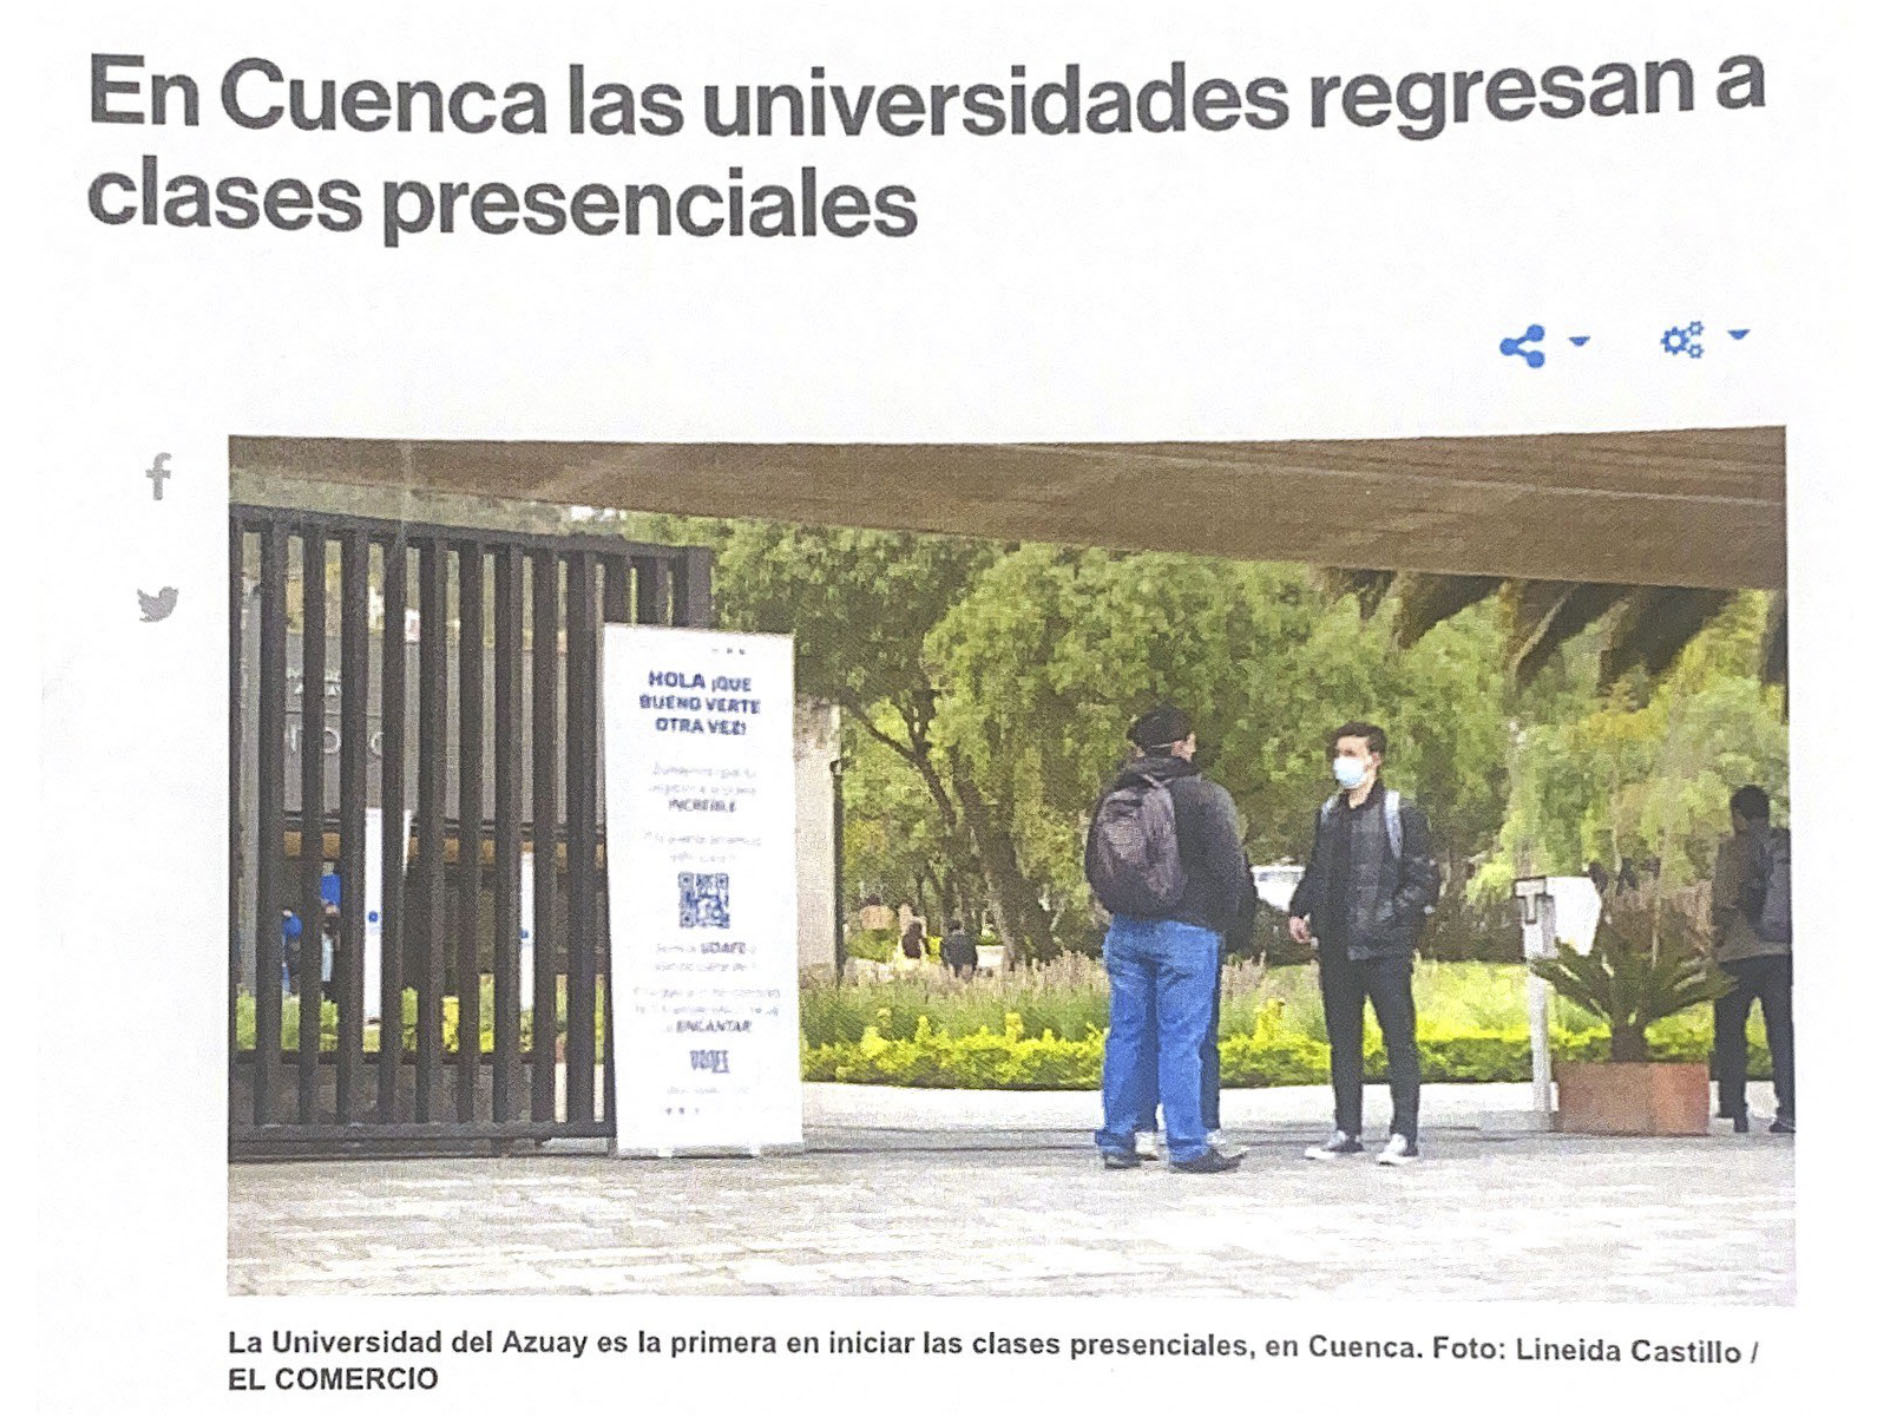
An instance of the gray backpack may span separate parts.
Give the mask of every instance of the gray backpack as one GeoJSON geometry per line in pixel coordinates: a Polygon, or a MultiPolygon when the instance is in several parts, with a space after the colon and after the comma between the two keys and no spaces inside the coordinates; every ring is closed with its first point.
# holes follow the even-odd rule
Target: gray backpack
{"type": "Polygon", "coordinates": [[[1752,922],[1758,938],[1766,942],[1790,944],[1792,939],[1791,899],[1790,834],[1785,828],[1769,831],[1759,850],[1759,865],[1763,880],[1763,894],[1752,922]]]}
{"type": "MultiPolygon", "coordinates": [[[[1393,859],[1402,862],[1403,848],[1403,828],[1401,814],[1401,795],[1397,790],[1387,789],[1383,795],[1382,802],[1385,828],[1393,859]]],[[[1338,808],[1341,798],[1340,794],[1334,794],[1321,806],[1321,819],[1329,825],[1338,808]]]]}
{"type": "Polygon", "coordinates": [[[1167,918],[1180,903],[1187,880],[1180,858],[1172,795],[1165,783],[1152,776],[1141,775],[1105,793],[1095,810],[1086,845],[1086,876],[1100,904],[1112,914],[1148,919],[1167,918]]]}

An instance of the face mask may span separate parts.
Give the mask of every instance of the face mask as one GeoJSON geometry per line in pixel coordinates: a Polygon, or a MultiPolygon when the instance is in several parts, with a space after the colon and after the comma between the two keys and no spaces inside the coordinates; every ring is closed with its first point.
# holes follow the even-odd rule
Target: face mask
{"type": "Polygon", "coordinates": [[[1368,765],[1357,758],[1339,757],[1333,760],[1332,769],[1334,778],[1341,787],[1349,790],[1358,787],[1364,780],[1368,771],[1368,765]]]}

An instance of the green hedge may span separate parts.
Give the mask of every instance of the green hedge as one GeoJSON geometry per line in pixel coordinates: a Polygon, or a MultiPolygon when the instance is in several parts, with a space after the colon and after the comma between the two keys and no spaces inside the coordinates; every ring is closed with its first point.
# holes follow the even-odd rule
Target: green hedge
{"type": "MultiPolygon", "coordinates": [[[[239,1053],[253,1050],[256,1036],[256,999],[245,993],[236,999],[236,1046],[239,1053]]],[[[495,1009],[492,976],[482,976],[480,992],[481,1052],[490,1053],[494,1050],[495,1009]]],[[[300,1040],[300,999],[293,994],[282,997],[281,1046],[286,1051],[297,1051],[300,1040]]],[[[452,1054],[458,1050],[460,1007],[458,996],[448,994],[442,997],[442,1051],[452,1054]]],[[[322,1001],[319,1046],[325,1052],[339,1048],[339,1011],[333,1000],[322,1001]]],[[[416,990],[403,991],[403,1041],[406,1052],[418,1049],[418,1002],[416,990]]],[[[595,1012],[595,1047],[602,1058],[605,1023],[605,993],[599,989],[595,1012]]],[[[565,978],[558,976],[556,998],[557,1034],[566,1032],[565,978]]],[[[533,1012],[528,999],[520,1017],[521,1047],[527,1051],[531,1048],[533,1012]]],[[[379,1051],[381,1025],[368,1023],[363,1030],[364,1051],[371,1054],[379,1051]]]]}
{"type": "MultiPolygon", "coordinates": [[[[810,1080],[953,1088],[1088,1089],[1099,1085],[1108,989],[1093,961],[1068,960],[991,979],[960,981],[923,975],[874,983],[805,982],[801,991],[803,1077],[810,1080]]],[[[1429,962],[1418,970],[1419,1049],[1423,1076],[1431,1082],[1525,1081],[1530,1077],[1529,1036],[1521,1017],[1521,967],[1429,962]]],[[[1238,966],[1229,970],[1221,1034],[1223,1080],[1230,1088],[1320,1084],[1329,1079],[1323,1023],[1311,970],[1238,966]]],[[[1710,1007],[1702,1006],[1649,1029],[1650,1050],[1656,1059],[1708,1060],[1712,1028],[1710,1007]]],[[[1558,1057],[1599,1060],[1607,1057],[1606,1033],[1595,1020],[1557,1001],[1551,1046],[1558,1057]]],[[[1752,1077],[1770,1077],[1770,1060],[1755,1011],[1748,1032],[1752,1077]]],[[[255,1038],[255,1000],[240,996],[236,1029],[238,1050],[249,1051],[255,1038]]],[[[1367,1021],[1366,1076],[1382,1080],[1386,1062],[1376,1025],[1367,1021]]],[[[299,1002],[292,996],[283,999],[282,1047],[292,1052],[299,1045],[299,1002]]],[[[443,999],[442,1047],[449,1055],[458,1049],[458,999],[443,999]]],[[[492,980],[481,983],[481,1051],[493,1051],[492,980]]],[[[417,1048],[417,996],[404,993],[403,1045],[417,1048]]],[[[323,1003],[321,1045],[325,1052],[338,1046],[337,1006],[323,1003]]],[[[601,991],[594,1028],[601,1057],[605,1015],[601,991]]],[[[378,1051],[380,1028],[369,1026],[363,1039],[368,1053],[378,1051]]],[[[558,1031],[565,1029],[563,979],[559,979],[558,1031]]],[[[530,1011],[520,1019],[524,1047],[531,1046],[530,1011]]]]}
{"type": "Polygon", "coordinates": [[[890,928],[862,929],[855,931],[847,941],[847,957],[882,963],[890,962],[898,946],[897,932],[890,928]]]}
{"type": "MultiPolygon", "coordinates": [[[[938,1088],[1089,1089],[1100,1085],[1104,1033],[1093,1030],[1079,1039],[1060,1038],[1048,1031],[1029,1037],[1015,1014],[1001,1033],[986,1029],[958,1036],[935,1032],[923,1018],[912,1038],[889,1038],[869,1025],[858,1042],[803,1045],[803,1080],[938,1088]]],[[[1526,1028],[1441,1033],[1420,1028],[1418,1042],[1422,1075],[1429,1082],[1521,1082],[1531,1077],[1530,1042],[1526,1028]]],[[[1264,1029],[1221,1038],[1222,1081],[1228,1087],[1315,1085],[1330,1081],[1326,1044],[1301,1033],[1264,1029]]],[[[1665,1021],[1650,1031],[1650,1049],[1657,1061],[1707,1061],[1710,1055],[1710,1019],[1680,1018],[1665,1021]]],[[[1559,1058],[1601,1062],[1609,1055],[1605,1029],[1553,1030],[1551,1050],[1559,1058]]],[[[1381,1039],[1369,1028],[1364,1065],[1368,1081],[1384,1081],[1387,1061],[1381,1039]]],[[[1762,1041],[1752,1048],[1751,1076],[1770,1076],[1770,1059],[1762,1041]]]]}

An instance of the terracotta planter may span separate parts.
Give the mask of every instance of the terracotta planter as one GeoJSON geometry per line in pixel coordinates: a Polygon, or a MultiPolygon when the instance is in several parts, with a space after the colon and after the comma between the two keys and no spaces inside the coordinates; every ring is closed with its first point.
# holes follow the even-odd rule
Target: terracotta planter
{"type": "Polygon", "coordinates": [[[1710,1109],[1708,1066],[1704,1063],[1672,1062],[1566,1062],[1556,1062],[1554,1069],[1558,1100],[1557,1127],[1559,1131],[1612,1135],[1688,1136],[1708,1134],[1710,1109]]]}

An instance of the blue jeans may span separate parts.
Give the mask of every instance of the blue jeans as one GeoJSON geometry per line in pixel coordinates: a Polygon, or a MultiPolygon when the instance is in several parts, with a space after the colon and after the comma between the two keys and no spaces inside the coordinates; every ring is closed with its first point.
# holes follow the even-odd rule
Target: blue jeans
{"type": "Polygon", "coordinates": [[[1213,1016],[1221,943],[1218,933],[1173,920],[1141,920],[1117,916],[1104,939],[1103,959],[1111,984],[1110,1026],[1105,1044],[1102,1079],[1104,1126],[1095,1133],[1096,1144],[1105,1152],[1131,1153],[1138,1122],[1149,1109],[1151,1096],[1158,1096],[1165,1120],[1170,1161],[1190,1161],[1207,1151],[1202,1105],[1202,1047],[1213,1016]]]}
{"type": "MultiPolygon", "coordinates": [[[[1209,1134],[1221,1129],[1220,1110],[1221,1079],[1218,1037],[1224,977],[1217,962],[1212,1012],[1201,1050],[1202,1070],[1202,1094],[1201,1105],[1203,1126],[1209,1134]]],[[[1138,1113],[1137,1132],[1152,1133],[1158,1130],[1156,1090],[1151,1086],[1144,1096],[1142,1110],[1138,1113]]],[[[1154,1027],[1153,1013],[1154,999],[1150,995],[1150,1029],[1154,1027]]]]}

